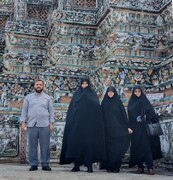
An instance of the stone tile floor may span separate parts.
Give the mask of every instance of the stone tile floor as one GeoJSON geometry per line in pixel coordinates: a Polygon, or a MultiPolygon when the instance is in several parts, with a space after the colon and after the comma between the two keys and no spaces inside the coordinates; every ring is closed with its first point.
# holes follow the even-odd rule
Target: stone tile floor
{"type": "Polygon", "coordinates": [[[80,172],[71,172],[72,165],[68,165],[62,166],[56,164],[52,164],[51,167],[52,167],[52,171],[50,172],[46,172],[41,170],[41,167],[39,167],[39,170],[33,172],[29,172],[28,170],[29,166],[25,164],[0,164],[0,180],[136,180],[149,180],[147,179],[156,180],[173,180],[173,172],[162,168],[163,169],[157,168],[155,170],[155,174],[154,176],[150,176],[146,174],[140,174],[142,175],[135,174],[135,169],[122,168],[120,172],[121,173],[108,173],[103,170],[100,170],[96,167],[94,167],[94,172],[92,173],[87,173],[85,167],[82,167],[80,172]]]}

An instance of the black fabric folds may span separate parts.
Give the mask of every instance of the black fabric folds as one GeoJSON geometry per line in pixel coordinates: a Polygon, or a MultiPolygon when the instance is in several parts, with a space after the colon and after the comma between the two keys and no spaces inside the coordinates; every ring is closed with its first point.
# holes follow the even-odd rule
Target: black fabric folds
{"type": "Polygon", "coordinates": [[[147,121],[151,120],[152,122],[152,118],[157,118],[157,116],[151,104],[142,90],[140,86],[137,86],[133,88],[132,94],[128,104],[128,114],[131,128],[133,131],[131,138],[130,158],[129,167],[132,167],[136,165],[140,159],[142,159],[147,154],[152,153],[153,159],[157,159],[162,157],[161,152],[160,144],[160,140],[159,137],[149,137],[147,133],[147,129],[146,125],[147,121]],[[146,115],[146,122],[137,122],[137,117],[141,115],[146,115]],[[142,96],[138,97],[134,94],[135,89],[140,89],[141,91],[141,95],[142,96]]]}
{"type": "Polygon", "coordinates": [[[84,89],[80,86],[74,94],[71,102],[68,109],[67,114],[66,122],[63,139],[63,143],[61,153],[60,160],[60,164],[67,164],[73,162],[77,160],[80,166],[81,164],[87,165],[92,163],[97,162],[105,158],[105,143],[104,128],[102,115],[99,100],[96,93],[91,89],[89,80],[83,80],[82,79],[81,86],[83,81],[85,81],[88,83],[88,87],[84,89]]]}
{"type": "Polygon", "coordinates": [[[122,102],[114,87],[110,86],[107,90],[101,104],[104,122],[105,129],[106,149],[106,161],[102,162],[101,165],[101,169],[106,169],[112,171],[119,171],[119,169],[121,165],[122,159],[124,156],[129,146],[130,140],[130,138],[128,132],[128,128],[129,126],[127,116],[122,102]],[[110,91],[114,92],[114,96],[110,98],[108,95],[109,90],[110,91]]]}

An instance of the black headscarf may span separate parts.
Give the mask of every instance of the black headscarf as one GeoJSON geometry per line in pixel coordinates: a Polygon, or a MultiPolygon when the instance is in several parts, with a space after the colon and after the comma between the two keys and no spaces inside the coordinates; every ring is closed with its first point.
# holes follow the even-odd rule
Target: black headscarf
{"type": "Polygon", "coordinates": [[[145,114],[147,116],[147,120],[149,120],[153,117],[157,118],[157,116],[155,112],[153,107],[144,93],[141,87],[139,86],[135,86],[133,89],[131,97],[128,104],[128,108],[129,116],[131,117],[131,121],[136,121],[136,118],[137,116],[145,114]],[[138,89],[141,91],[141,95],[142,96],[138,97],[134,94],[134,92],[137,88],[138,89]]]}
{"type": "Polygon", "coordinates": [[[75,93],[73,98],[77,99],[76,100],[76,101],[80,101],[81,98],[85,95],[91,100],[95,102],[99,105],[100,105],[100,103],[96,93],[91,87],[91,84],[89,79],[83,79],[82,78],[81,83],[78,89],[75,93]],[[86,88],[82,88],[82,84],[85,82],[87,82],[88,86],[86,88]]]}
{"type": "Polygon", "coordinates": [[[90,80],[86,78],[85,78],[81,80],[81,83],[80,88],[84,82],[87,82],[88,86],[91,87],[90,80]]]}
{"type": "Polygon", "coordinates": [[[64,164],[74,162],[75,159],[79,159],[84,158],[80,161],[82,165],[83,164],[87,164],[86,160],[83,159],[88,159],[88,161],[96,162],[100,160],[105,157],[105,150],[104,152],[105,145],[104,128],[102,115],[99,100],[95,91],[91,89],[90,81],[87,79],[82,79],[80,87],[76,91],[73,96],[72,100],[69,106],[67,113],[66,123],[64,132],[62,149],[61,151],[60,164],[64,164]],[[88,85],[86,88],[82,88],[82,83],[87,81],[88,85]]]}
{"type": "Polygon", "coordinates": [[[127,132],[128,124],[127,115],[125,111],[125,109],[121,100],[116,90],[113,86],[109,86],[107,90],[104,97],[102,102],[101,104],[104,120],[104,124],[105,122],[106,126],[111,126],[105,131],[109,131],[113,128],[115,128],[113,131],[115,136],[115,131],[116,133],[116,135],[120,136],[124,135],[124,132],[127,136],[128,130],[127,132]],[[108,92],[110,92],[110,91],[114,93],[114,95],[111,99],[108,95],[108,92]],[[116,127],[119,126],[119,128],[116,127]]]}

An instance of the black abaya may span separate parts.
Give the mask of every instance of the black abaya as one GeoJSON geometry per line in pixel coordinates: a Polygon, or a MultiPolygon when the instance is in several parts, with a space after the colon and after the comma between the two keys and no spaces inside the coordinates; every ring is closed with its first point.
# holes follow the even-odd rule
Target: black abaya
{"type": "Polygon", "coordinates": [[[146,125],[149,120],[153,121],[152,120],[152,118],[157,118],[157,116],[152,106],[140,87],[138,86],[133,89],[133,91],[131,97],[128,104],[128,112],[131,129],[133,130],[133,132],[131,136],[131,140],[130,157],[129,167],[132,167],[138,164],[141,160],[149,154],[152,154],[153,159],[157,159],[162,157],[161,153],[160,142],[159,137],[152,137],[148,136],[147,131],[146,125]],[[146,114],[146,121],[141,122],[137,122],[137,117],[146,114]],[[141,93],[141,97],[137,97],[134,93],[135,89],[140,89],[141,93]]]}
{"type": "Polygon", "coordinates": [[[89,86],[84,89],[80,86],[75,93],[70,104],[67,114],[66,122],[63,139],[63,143],[61,153],[60,160],[60,164],[65,164],[73,162],[78,161],[78,166],[83,164],[87,166],[95,162],[102,161],[105,157],[105,145],[104,128],[103,121],[100,104],[97,95],[90,87],[89,81],[87,80],[89,86]]]}
{"type": "Polygon", "coordinates": [[[102,109],[103,116],[105,129],[106,149],[106,161],[102,162],[101,165],[101,169],[106,169],[109,171],[119,171],[122,161],[122,159],[124,156],[129,146],[130,138],[128,132],[128,122],[126,113],[123,104],[114,87],[109,87],[104,97],[101,105],[102,109]],[[114,96],[110,98],[108,95],[109,90],[110,91],[114,92],[114,96]]]}

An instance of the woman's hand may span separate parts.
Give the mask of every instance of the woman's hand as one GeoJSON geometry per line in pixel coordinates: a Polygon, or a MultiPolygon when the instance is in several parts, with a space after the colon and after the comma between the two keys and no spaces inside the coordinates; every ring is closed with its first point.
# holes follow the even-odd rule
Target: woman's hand
{"type": "Polygon", "coordinates": [[[128,128],[128,133],[131,134],[133,133],[133,130],[130,128],[128,128]]]}

